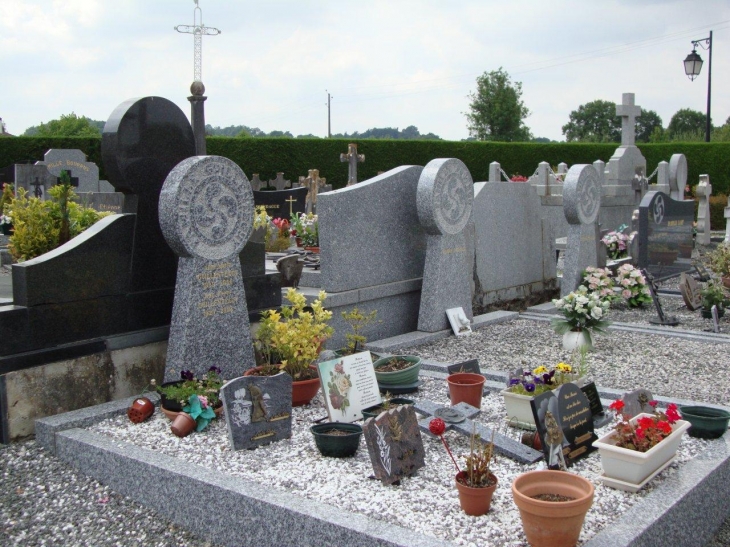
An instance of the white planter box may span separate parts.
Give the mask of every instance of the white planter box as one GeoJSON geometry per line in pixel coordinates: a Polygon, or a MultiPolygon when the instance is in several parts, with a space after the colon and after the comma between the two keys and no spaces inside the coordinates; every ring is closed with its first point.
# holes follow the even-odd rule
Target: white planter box
{"type": "Polygon", "coordinates": [[[513,393],[505,389],[500,392],[503,396],[505,405],[508,424],[514,427],[533,430],[535,429],[535,423],[530,402],[534,397],[513,393]]]}
{"type": "MultiPolygon", "coordinates": [[[[673,433],[645,453],[616,446],[612,437],[614,433],[613,431],[594,442],[593,446],[598,448],[605,477],[611,478],[631,484],[638,485],[646,479],[657,469],[663,465],[674,456],[681,442],[683,434],[690,426],[689,422],[679,419],[672,427],[673,433]]],[[[652,414],[639,414],[630,421],[634,423],[641,417],[647,416],[651,418],[652,414]]]]}

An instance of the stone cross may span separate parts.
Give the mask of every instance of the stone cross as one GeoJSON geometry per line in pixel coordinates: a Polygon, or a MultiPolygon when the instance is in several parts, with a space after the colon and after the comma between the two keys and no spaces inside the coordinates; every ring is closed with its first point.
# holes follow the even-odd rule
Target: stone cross
{"type": "Polygon", "coordinates": [[[622,127],[621,146],[631,146],[635,145],[635,129],[636,117],[641,116],[641,108],[635,105],[635,93],[623,93],[622,98],[622,104],[616,106],[616,115],[622,117],[622,127]]]}
{"type": "Polygon", "coordinates": [[[301,184],[309,190],[306,197],[306,213],[316,213],[317,198],[319,191],[326,183],[326,178],[319,178],[319,169],[310,169],[308,172],[308,177],[301,180],[301,184]]]}
{"type": "MultiPolygon", "coordinates": [[[[445,419],[446,429],[452,429],[467,436],[471,435],[473,426],[482,441],[489,442],[492,438],[493,433],[492,429],[472,420],[475,416],[479,414],[480,410],[468,404],[463,402],[451,407],[440,405],[428,400],[422,400],[413,405],[416,412],[427,417],[418,421],[420,429],[428,436],[433,437],[429,430],[429,425],[431,421],[445,410],[456,410],[461,416],[460,421],[456,422],[445,419]]],[[[495,431],[493,439],[495,452],[519,462],[531,464],[543,459],[543,453],[507,436],[495,431]]]]}
{"type": "Polygon", "coordinates": [[[221,369],[223,378],[236,378],[255,363],[239,255],[253,231],[254,207],[253,192],[245,175],[235,163],[226,158],[215,156],[196,156],[180,162],[167,176],[159,198],[160,226],[167,242],[179,258],[165,370],[165,381],[178,380],[181,370],[190,370],[198,377],[203,376],[212,365],[221,369]]]}
{"type": "Polygon", "coordinates": [[[347,187],[357,183],[357,162],[365,162],[365,154],[357,154],[357,144],[351,142],[348,146],[348,153],[340,153],[340,162],[349,162],[348,171],[348,178],[347,187]]]}
{"type": "Polygon", "coordinates": [[[38,177],[35,177],[35,180],[31,184],[34,188],[33,196],[37,198],[43,200],[44,198],[44,184],[40,181],[38,177]]]}
{"type": "Polygon", "coordinates": [[[676,201],[684,201],[684,194],[688,173],[688,168],[686,158],[683,154],[675,154],[671,156],[669,164],[669,175],[670,197],[676,201]]]}
{"type": "Polygon", "coordinates": [[[259,191],[263,188],[267,186],[266,185],[260,178],[258,173],[253,173],[252,176],[250,183],[251,186],[253,191],[259,191]]]}
{"type": "Polygon", "coordinates": [[[565,255],[565,262],[563,278],[561,284],[561,297],[575,291],[581,283],[583,271],[588,267],[605,267],[599,262],[600,233],[598,218],[601,201],[601,187],[597,173],[593,165],[573,165],[567,174],[563,189],[563,205],[565,217],[569,225],[565,255]]]}
{"type": "Polygon", "coordinates": [[[287,188],[287,187],[291,187],[291,180],[285,180],[283,176],[283,172],[277,172],[277,175],[275,179],[269,180],[269,186],[272,186],[276,188],[276,190],[283,190],[287,188]]]}
{"type": "Polygon", "coordinates": [[[711,241],[710,210],[709,198],[712,192],[712,187],[709,180],[709,175],[702,174],[698,185],[695,190],[695,194],[699,199],[696,230],[697,228],[696,242],[703,245],[709,245],[711,241]]]}
{"type": "Polygon", "coordinates": [[[202,11],[198,4],[199,0],[194,0],[196,6],[194,9],[194,25],[176,25],[175,30],[181,33],[194,34],[194,82],[202,82],[202,35],[218,35],[222,33],[219,29],[205,26],[202,21],[202,11]]]}
{"type": "Polygon", "coordinates": [[[468,256],[464,230],[471,216],[474,198],[473,182],[468,168],[459,159],[436,159],[427,164],[420,175],[416,195],[417,212],[420,223],[427,235],[425,260],[418,321],[418,331],[434,332],[450,328],[446,312],[450,308],[463,308],[471,321],[472,317],[471,274],[473,267],[468,256]]]}

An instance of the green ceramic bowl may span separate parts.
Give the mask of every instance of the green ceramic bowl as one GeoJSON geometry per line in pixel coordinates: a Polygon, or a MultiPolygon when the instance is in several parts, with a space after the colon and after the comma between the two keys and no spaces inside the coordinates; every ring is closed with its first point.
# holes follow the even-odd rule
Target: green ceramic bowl
{"type": "MultiPolygon", "coordinates": [[[[364,409],[363,410],[363,419],[374,418],[378,416],[383,411],[381,405],[377,405],[364,409]]],[[[394,405],[404,405],[413,404],[413,400],[408,399],[404,398],[393,398],[389,401],[394,405]]]]}
{"type": "Polygon", "coordinates": [[[317,448],[323,456],[341,458],[353,456],[356,453],[360,443],[360,438],[363,431],[361,425],[346,423],[333,422],[329,423],[317,424],[309,428],[313,434],[317,448]],[[335,435],[326,433],[335,429],[346,434],[335,435]]]}
{"type": "Polygon", "coordinates": [[[683,419],[691,423],[691,427],[688,431],[689,435],[698,438],[713,439],[722,436],[728,428],[728,424],[730,420],[730,412],[714,408],[702,406],[681,406],[680,410],[683,419]]]}
{"type": "Polygon", "coordinates": [[[378,383],[381,387],[391,385],[405,385],[412,384],[418,381],[418,377],[421,363],[421,358],[416,356],[400,355],[385,357],[374,362],[374,367],[376,376],[378,383]],[[392,372],[379,372],[378,368],[385,365],[391,357],[396,357],[413,363],[413,365],[405,369],[392,372]]]}

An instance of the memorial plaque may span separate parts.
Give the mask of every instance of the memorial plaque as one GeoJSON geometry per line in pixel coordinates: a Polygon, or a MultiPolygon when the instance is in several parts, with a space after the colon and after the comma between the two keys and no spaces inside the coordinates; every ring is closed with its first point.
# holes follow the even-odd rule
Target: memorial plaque
{"type": "Polygon", "coordinates": [[[254,191],[253,194],[255,206],[264,206],[269,216],[273,218],[283,218],[288,219],[295,213],[304,213],[306,208],[306,197],[308,192],[308,188],[294,188],[292,189],[266,191],[254,191]]]}
{"type": "Polygon", "coordinates": [[[594,450],[592,443],[599,438],[595,435],[590,402],[578,386],[573,383],[567,383],[554,390],[542,394],[534,398],[531,402],[532,409],[537,431],[540,436],[546,461],[550,467],[554,467],[558,461],[563,461],[568,467],[577,460],[587,455],[594,450]]]}
{"type": "Polygon", "coordinates": [[[364,434],[375,477],[380,480],[386,485],[395,483],[405,476],[409,476],[425,465],[424,458],[424,449],[415,411],[412,405],[405,405],[381,414],[376,418],[369,418],[363,425],[364,434]]]}
{"type": "Polygon", "coordinates": [[[676,201],[664,193],[654,191],[646,194],[642,200],[639,209],[639,267],[647,270],[660,280],[675,276],[684,271],[690,271],[693,267],[690,258],[686,256],[686,249],[693,247],[694,201],[676,201]]]}
{"type": "Polygon", "coordinates": [[[473,359],[452,365],[450,365],[447,368],[449,374],[462,373],[469,373],[482,374],[482,373],[479,367],[479,363],[477,359],[473,359]]]}
{"type": "Polygon", "coordinates": [[[581,387],[581,389],[586,397],[588,399],[594,424],[594,429],[601,427],[607,424],[612,419],[605,412],[596,386],[594,382],[591,382],[581,387]]]}
{"type": "Polygon", "coordinates": [[[695,279],[684,272],[680,274],[679,289],[685,303],[685,304],[690,311],[694,311],[700,308],[702,303],[701,288],[695,279]]]}
{"type": "Polygon", "coordinates": [[[653,400],[652,394],[649,390],[643,389],[638,389],[625,394],[622,399],[625,405],[622,412],[624,414],[631,418],[641,413],[651,413],[654,411],[649,402],[653,400]]]}
{"type": "Polygon", "coordinates": [[[374,370],[372,359],[369,350],[351,355],[318,363],[318,370],[325,397],[325,401],[330,421],[345,422],[352,422],[363,418],[362,410],[380,404],[382,400],[374,370]]]}
{"type": "Polygon", "coordinates": [[[243,376],[230,381],[221,387],[220,393],[223,404],[229,439],[233,450],[250,449],[275,441],[291,437],[292,379],[290,375],[282,372],[274,376],[243,376]]]}

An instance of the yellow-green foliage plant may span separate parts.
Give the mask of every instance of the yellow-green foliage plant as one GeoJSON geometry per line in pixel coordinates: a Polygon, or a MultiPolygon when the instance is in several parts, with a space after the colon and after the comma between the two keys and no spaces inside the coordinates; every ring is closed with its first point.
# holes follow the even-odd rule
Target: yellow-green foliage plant
{"type": "Polygon", "coordinates": [[[14,197],[13,185],[9,183],[2,183],[2,194],[0,194],[0,215],[4,215],[5,207],[10,205],[14,197]]]}
{"type": "Polygon", "coordinates": [[[46,202],[30,196],[23,188],[19,188],[7,209],[13,219],[14,233],[9,240],[8,248],[14,260],[19,262],[26,261],[46,253],[58,247],[63,217],[60,200],[65,198],[69,237],[73,238],[101,219],[113,213],[107,212],[98,212],[93,209],[83,207],[73,201],[78,196],[63,185],[56,185],[47,191],[52,199],[46,202]]]}

